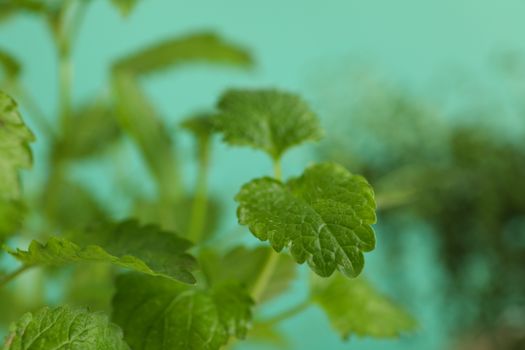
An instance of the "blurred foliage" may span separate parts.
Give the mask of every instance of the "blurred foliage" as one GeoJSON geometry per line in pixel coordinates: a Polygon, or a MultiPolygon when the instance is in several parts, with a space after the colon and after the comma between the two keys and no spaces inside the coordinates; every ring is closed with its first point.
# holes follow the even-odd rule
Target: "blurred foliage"
{"type": "MultiPolygon", "coordinates": [[[[459,332],[483,332],[487,343],[493,345],[485,349],[518,349],[523,340],[492,342],[487,339],[500,337],[503,330],[516,330],[522,335],[525,329],[525,135],[515,132],[524,128],[525,112],[521,115],[513,130],[503,128],[505,115],[476,115],[478,100],[464,102],[467,107],[445,111],[429,97],[413,94],[401,88],[389,85],[369,75],[353,74],[335,83],[326,83],[319,94],[320,100],[334,110],[334,132],[339,132],[339,136],[328,141],[322,149],[323,158],[328,157],[344,164],[354,171],[365,174],[376,190],[381,223],[388,234],[381,237],[394,256],[400,254],[399,235],[405,227],[396,225],[398,219],[409,214],[422,219],[433,227],[439,243],[439,255],[448,274],[448,293],[459,332]]],[[[516,111],[524,112],[519,98],[512,102],[516,111]]]]}

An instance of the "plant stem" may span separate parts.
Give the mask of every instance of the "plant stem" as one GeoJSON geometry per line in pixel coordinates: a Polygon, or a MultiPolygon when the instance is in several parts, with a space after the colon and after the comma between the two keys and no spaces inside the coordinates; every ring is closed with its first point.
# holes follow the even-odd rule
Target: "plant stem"
{"type": "Polygon", "coordinates": [[[209,140],[201,140],[199,147],[200,148],[199,155],[199,165],[195,195],[193,201],[190,221],[188,231],[188,235],[189,239],[196,243],[200,242],[202,238],[207,208],[208,190],[207,181],[208,177],[209,155],[210,151],[209,140]]]}
{"type": "MultiPolygon", "coordinates": [[[[279,254],[272,248],[268,256],[264,266],[254,285],[252,289],[252,297],[254,298],[255,302],[259,302],[273,274],[278,263],[279,258],[279,254]]],[[[274,177],[280,181],[282,174],[281,169],[281,165],[279,160],[274,160],[274,177]]]]}
{"type": "Polygon", "coordinates": [[[72,109],[71,102],[72,78],[72,67],[69,50],[68,49],[64,50],[59,50],[59,94],[60,116],[60,125],[63,133],[67,126],[68,120],[71,114],[72,109]]]}
{"type": "Polygon", "coordinates": [[[307,309],[311,304],[309,299],[307,299],[302,302],[297,305],[296,305],[289,309],[284,311],[273,317],[266,320],[263,320],[261,323],[269,325],[276,324],[293,317],[307,309]]]}
{"type": "Polygon", "coordinates": [[[32,266],[29,265],[23,265],[16,270],[4,276],[0,279],[0,288],[4,287],[6,285],[11,281],[27,270],[32,266]]]}

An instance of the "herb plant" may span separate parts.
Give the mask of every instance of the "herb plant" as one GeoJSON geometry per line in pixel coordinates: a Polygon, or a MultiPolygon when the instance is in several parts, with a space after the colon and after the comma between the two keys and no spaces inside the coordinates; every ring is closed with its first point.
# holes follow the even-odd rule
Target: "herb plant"
{"type": "MultiPolygon", "coordinates": [[[[20,78],[21,68],[13,56],[1,51],[0,63],[5,74],[0,103],[0,239],[4,244],[4,255],[14,256],[20,265],[0,274],[1,314],[8,315],[25,312],[6,321],[12,322],[4,343],[5,350],[94,349],[217,349],[234,345],[235,339],[277,342],[279,323],[315,304],[323,310],[337,332],[345,339],[352,334],[387,338],[415,328],[414,320],[360,276],[364,266],[364,253],[374,250],[376,239],[372,226],[376,220],[374,193],[366,179],[331,161],[310,165],[298,177],[282,180],[281,160],[286,151],[305,142],[318,140],[323,134],[318,118],[305,101],[294,94],[274,89],[230,89],[223,94],[212,112],[187,118],[180,126],[195,137],[198,172],[195,188],[184,188],[174,136],[140,86],[141,78],[182,63],[203,62],[241,67],[252,65],[248,52],[212,34],[197,34],[161,42],[117,61],[111,68],[111,97],[102,100],[96,99],[80,107],[71,102],[71,54],[77,20],[90,1],[60,1],[14,0],[1,3],[0,14],[3,19],[19,11],[31,11],[46,20],[58,48],[60,96],[57,126],[49,126],[30,102],[20,78]],[[207,175],[214,135],[219,133],[228,145],[252,147],[268,154],[274,165],[273,176],[260,177],[242,185],[236,197],[238,222],[264,243],[251,248],[241,244],[243,232],[224,248],[215,226],[220,204],[209,196],[207,175]],[[69,176],[70,168],[85,159],[101,159],[125,138],[131,139],[156,184],[156,197],[146,199],[131,193],[131,208],[125,219],[115,217],[91,193],[69,176]],[[49,174],[34,194],[22,191],[18,174],[32,166],[31,144],[36,142],[11,95],[24,104],[50,146],[49,159],[36,159],[49,165],[49,174]],[[48,279],[62,286],[62,299],[48,307],[40,295],[30,303],[19,303],[13,283],[21,274],[38,268],[41,284],[48,279]],[[296,277],[297,264],[306,263],[312,272],[309,297],[271,317],[260,311],[273,299],[285,293],[296,277]],[[67,277],[60,283],[53,279],[63,271],[67,277]]],[[[130,11],[136,1],[113,1],[124,12],[130,11]]]]}

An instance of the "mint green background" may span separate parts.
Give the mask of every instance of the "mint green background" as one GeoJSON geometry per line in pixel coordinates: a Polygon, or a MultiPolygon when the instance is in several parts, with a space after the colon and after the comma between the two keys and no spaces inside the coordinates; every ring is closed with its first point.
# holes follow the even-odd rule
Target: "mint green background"
{"type": "MultiPolygon", "coordinates": [[[[492,78],[486,71],[487,63],[495,53],[511,49],[525,54],[525,0],[442,0],[438,1],[412,0],[271,0],[261,1],[239,0],[208,1],[142,0],[134,13],[124,19],[104,1],[98,0],[89,9],[74,52],[75,68],[74,100],[78,103],[107,90],[109,63],[126,53],[158,40],[196,31],[212,30],[249,49],[257,60],[256,68],[248,73],[230,69],[214,69],[201,66],[160,74],[144,82],[148,92],[171,127],[191,112],[212,106],[221,90],[230,86],[275,86],[299,92],[307,98],[328,125],[329,116],[322,113],[331,110],[320,101],[318,80],[344,66],[349,59],[372,65],[387,79],[416,90],[426,86],[428,81],[439,80],[464,69],[490,84],[492,78]]],[[[442,281],[430,229],[422,223],[413,223],[402,239],[408,253],[401,261],[389,262],[381,247],[381,225],[377,227],[379,239],[378,250],[368,255],[366,274],[385,290],[390,290],[393,281],[400,281],[418,297],[404,301],[401,289],[391,291],[414,312],[422,325],[416,336],[407,336],[395,341],[355,340],[344,344],[329,328],[328,322],[318,310],[312,309],[298,318],[285,323],[282,328],[289,333],[292,349],[445,349],[453,314],[444,313],[443,306],[452,303],[442,299],[439,292],[442,281]]],[[[45,24],[32,16],[20,16],[0,26],[0,47],[14,53],[24,64],[24,82],[51,120],[57,109],[56,58],[45,24]]],[[[252,151],[232,149],[217,143],[211,182],[212,191],[230,199],[242,182],[270,171],[270,163],[264,156],[252,151]]],[[[116,216],[124,215],[127,206],[124,194],[112,192],[111,180],[104,181],[107,168],[87,163],[77,173],[79,179],[92,188],[100,199],[110,202],[119,197],[121,202],[114,209],[116,216]]],[[[152,190],[139,158],[133,157],[131,145],[126,150],[130,183],[146,193],[152,190]]],[[[291,152],[285,159],[284,176],[297,174],[312,157],[309,147],[291,152]]],[[[38,159],[46,154],[45,139],[36,131],[41,140],[35,147],[37,165],[27,177],[36,181],[45,169],[38,159]]],[[[188,139],[180,135],[179,144],[185,152],[188,185],[194,171],[188,139]]],[[[235,226],[234,205],[230,200],[224,225],[224,232],[235,226]]],[[[302,300],[303,284],[299,283],[281,304],[302,300]]],[[[104,160],[109,168],[112,160],[104,160]]]]}

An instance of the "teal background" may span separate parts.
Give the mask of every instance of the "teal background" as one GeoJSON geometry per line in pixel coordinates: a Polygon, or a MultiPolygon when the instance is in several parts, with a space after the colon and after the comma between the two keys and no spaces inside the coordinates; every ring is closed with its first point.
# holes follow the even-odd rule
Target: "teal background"
{"type": "MultiPolygon", "coordinates": [[[[487,63],[495,53],[511,49],[525,54],[525,0],[449,0],[433,1],[411,0],[382,1],[330,0],[278,0],[255,1],[243,0],[205,1],[143,0],[129,17],[124,18],[105,1],[98,0],[89,8],[74,51],[74,100],[78,104],[95,95],[108,92],[108,71],[110,63],[129,52],[159,40],[197,31],[214,31],[250,50],[256,60],[256,66],[251,72],[198,66],[157,75],[144,82],[148,93],[175,132],[176,123],[190,113],[213,106],[219,93],[229,86],[276,86],[301,93],[318,112],[326,125],[331,125],[328,106],[320,99],[319,82],[332,78],[339,67],[344,70],[349,60],[371,66],[383,77],[411,89],[435,93],[442,85],[428,87],[428,81],[440,82],[454,76],[459,72],[465,72],[490,85],[495,78],[487,71],[487,63]]],[[[448,347],[451,314],[442,307],[451,303],[440,296],[441,275],[430,229],[424,223],[413,222],[402,238],[408,254],[394,264],[381,251],[381,235],[386,235],[378,224],[378,249],[368,255],[366,275],[383,289],[392,293],[413,311],[421,324],[418,334],[393,341],[356,339],[344,344],[332,330],[320,311],[313,309],[283,324],[283,328],[290,336],[291,349],[442,349],[448,347]],[[416,298],[404,301],[402,290],[389,290],[393,280],[415,290],[416,298]]],[[[57,113],[57,67],[54,49],[45,24],[32,16],[19,16],[0,26],[0,47],[13,53],[24,65],[23,81],[51,121],[57,113]]],[[[248,150],[231,149],[217,142],[214,152],[211,182],[211,191],[230,199],[241,183],[271,171],[270,162],[261,154],[248,150]]],[[[122,216],[128,209],[124,193],[114,193],[112,182],[105,175],[114,159],[107,159],[102,166],[85,162],[75,175],[94,191],[100,199],[109,202],[119,199],[113,209],[115,216],[122,216]]],[[[140,160],[134,156],[131,144],[124,147],[127,181],[146,194],[153,188],[140,160]]],[[[312,158],[312,145],[290,152],[284,159],[284,176],[296,175],[312,158]]],[[[29,192],[46,168],[37,160],[46,155],[45,138],[36,131],[40,141],[35,145],[36,165],[33,173],[27,174],[29,192]]],[[[185,170],[189,186],[194,172],[189,138],[180,134],[178,144],[185,152],[185,170]]],[[[234,203],[229,200],[222,229],[226,233],[235,226],[234,203]]],[[[279,304],[286,304],[301,300],[304,290],[302,281],[279,304]]],[[[247,235],[247,242],[254,241],[247,235]]]]}

